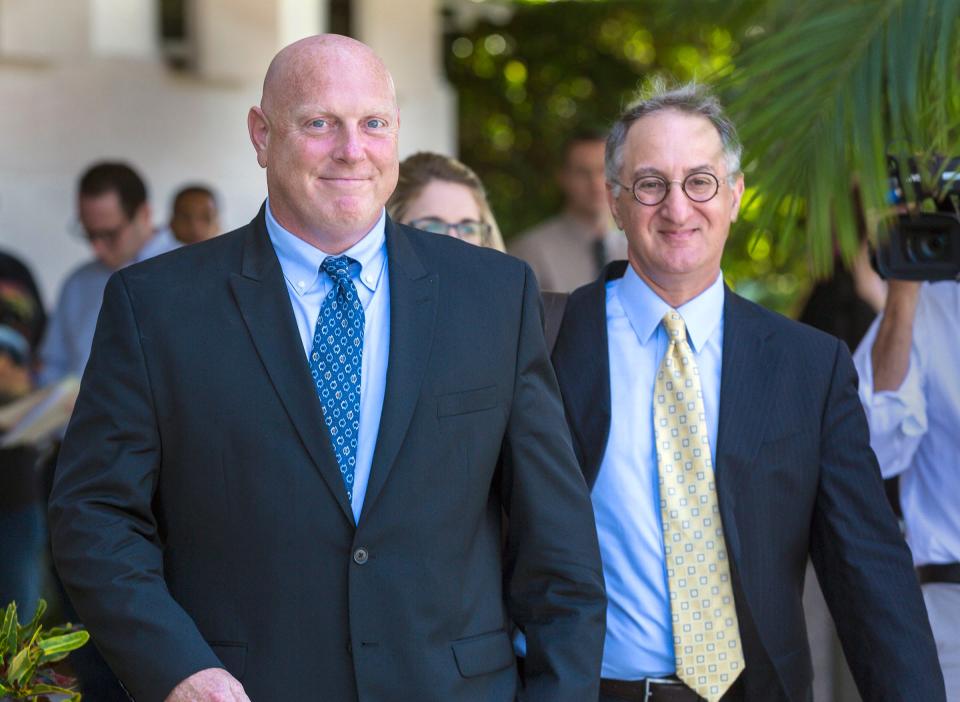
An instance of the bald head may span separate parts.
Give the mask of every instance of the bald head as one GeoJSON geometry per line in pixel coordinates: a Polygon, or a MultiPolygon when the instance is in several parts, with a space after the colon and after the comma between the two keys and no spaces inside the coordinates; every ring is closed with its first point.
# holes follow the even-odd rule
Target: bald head
{"type": "Polygon", "coordinates": [[[378,220],[397,182],[399,114],[393,81],[383,62],[366,45],[342,35],[321,35],[300,40],[281,50],[268,67],[260,105],[250,108],[248,126],[259,164],[266,170],[270,212],[284,228],[329,254],[341,253],[369,232],[378,220]]]}
{"type": "Polygon", "coordinates": [[[329,79],[341,71],[361,71],[372,78],[382,81],[387,85],[396,109],[395,89],[392,77],[382,60],[365,44],[349,37],[335,34],[324,34],[304,38],[285,47],[273,58],[267,70],[262,89],[261,108],[267,115],[284,108],[303,94],[306,88],[328,83],[329,79]]]}

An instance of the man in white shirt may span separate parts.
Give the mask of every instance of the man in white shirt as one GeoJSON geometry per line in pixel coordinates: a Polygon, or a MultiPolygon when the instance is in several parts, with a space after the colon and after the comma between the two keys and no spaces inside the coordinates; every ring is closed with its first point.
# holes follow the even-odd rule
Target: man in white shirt
{"type": "Polygon", "coordinates": [[[960,699],[960,509],[957,505],[960,492],[960,365],[957,360],[960,337],[960,285],[952,281],[925,283],[891,280],[885,308],[857,349],[854,360],[861,378],[860,393],[868,418],[872,446],[878,458],[884,477],[900,476],[900,496],[906,528],[906,537],[916,564],[947,687],[948,699],[960,699]]]}
{"type": "Polygon", "coordinates": [[[145,260],[179,246],[168,229],[155,232],[152,226],[146,186],[137,172],[125,163],[101,162],[90,167],[81,177],[78,190],[78,233],[88,241],[95,258],[75,269],[63,284],[55,310],[40,350],[42,384],[54,382],[68,375],[81,375],[87,363],[105,286],[111,274],[124,266],[145,260]]]}

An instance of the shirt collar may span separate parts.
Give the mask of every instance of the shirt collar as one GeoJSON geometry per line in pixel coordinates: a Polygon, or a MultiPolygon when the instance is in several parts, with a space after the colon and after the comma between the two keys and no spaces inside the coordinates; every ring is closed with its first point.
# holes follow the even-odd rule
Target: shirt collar
{"type": "MultiPolygon", "coordinates": [[[[655,293],[629,264],[619,284],[618,294],[625,313],[634,331],[641,343],[645,345],[657,330],[664,316],[671,307],[655,293]]],[[[719,273],[716,280],[705,290],[697,296],[676,309],[683,318],[694,352],[698,354],[717,328],[723,317],[724,290],[722,273],[719,273]]]]}
{"type": "MultiPolygon", "coordinates": [[[[269,237],[277,255],[284,276],[299,295],[309,292],[317,285],[323,260],[331,255],[313,246],[282,227],[273,216],[268,198],[266,210],[266,225],[269,237]]],[[[386,261],[385,228],[385,210],[382,210],[379,218],[371,230],[355,244],[341,254],[353,259],[358,263],[351,266],[352,278],[359,281],[373,293],[381,281],[386,261]]]]}

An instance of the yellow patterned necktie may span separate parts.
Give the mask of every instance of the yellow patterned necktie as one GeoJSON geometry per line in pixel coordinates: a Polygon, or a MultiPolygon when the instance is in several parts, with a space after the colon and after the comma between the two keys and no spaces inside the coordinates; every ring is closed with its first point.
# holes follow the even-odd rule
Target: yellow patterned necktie
{"type": "Polygon", "coordinates": [[[745,667],[741,646],[726,548],[717,497],[699,373],[682,318],[674,309],[663,317],[663,324],[668,334],[669,346],[658,371],[654,396],[654,419],[659,475],[660,504],[671,609],[677,676],[709,702],[718,701],[745,667]]]}

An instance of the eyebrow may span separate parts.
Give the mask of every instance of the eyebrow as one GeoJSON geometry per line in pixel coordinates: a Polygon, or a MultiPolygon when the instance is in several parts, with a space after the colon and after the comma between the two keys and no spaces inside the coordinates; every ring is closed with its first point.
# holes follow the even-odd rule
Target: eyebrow
{"type": "MultiPolygon", "coordinates": [[[[658,169],[651,167],[641,167],[636,169],[633,175],[636,178],[651,175],[665,178],[665,174],[658,169]]],[[[708,172],[712,174],[716,174],[716,169],[709,163],[703,164],[686,169],[685,174],[688,175],[699,172],[708,172]]]]}

